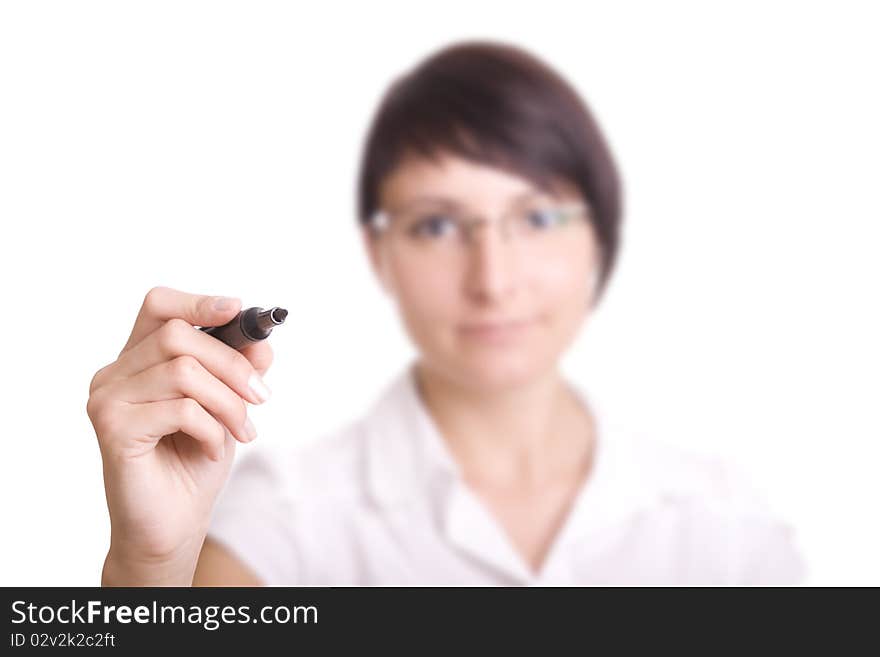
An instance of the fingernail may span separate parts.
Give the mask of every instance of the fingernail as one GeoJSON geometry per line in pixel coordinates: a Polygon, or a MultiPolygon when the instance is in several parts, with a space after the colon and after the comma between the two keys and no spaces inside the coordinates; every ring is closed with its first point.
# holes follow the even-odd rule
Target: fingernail
{"type": "Polygon", "coordinates": [[[244,425],[244,432],[248,437],[250,441],[256,438],[256,430],[250,418],[247,416],[244,425]]]}
{"type": "Polygon", "coordinates": [[[253,373],[249,379],[248,384],[252,392],[261,402],[265,402],[271,396],[271,392],[257,373],[253,373]]]}
{"type": "Polygon", "coordinates": [[[233,299],[228,297],[215,297],[214,302],[214,309],[218,311],[226,310],[232,307],[233,303],[233,299]]]}

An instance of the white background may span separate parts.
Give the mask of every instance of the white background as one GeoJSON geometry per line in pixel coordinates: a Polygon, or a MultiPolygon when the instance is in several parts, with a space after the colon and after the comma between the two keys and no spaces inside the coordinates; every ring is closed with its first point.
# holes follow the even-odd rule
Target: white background
{"type": "Polygon", "coordinates": [[[568,77],[591,105],[608,137],[624,177],[627,212],[621,261],[606,298],[565,360],[566,370],[655,439],[723,455],[748,468],[775,508],[795,526],[814,584],[880,584],[878,371],[880,215],[879,40],[871,3],[542,2],[534,3],[11,2],[0,5],[0,218],[2,229],[3,448],[0,458],[0,585],[98,585],[109,533],[98,448],[85,408],[91,376],[119,354],[147,289],[161,284],[192,292],[241,296],[246,305],[287,307],[292,315],[271,337],[277,358],[266,378],[274,399],[251,411],[262,441],[278,444],[315,439],[361,413],[412,352],[390,304],[373,280],[355,231],[355,181],[366,124],[390,81],[424,56],[454,40],[473,37],[510,41],[533,51],[568,77]]]}

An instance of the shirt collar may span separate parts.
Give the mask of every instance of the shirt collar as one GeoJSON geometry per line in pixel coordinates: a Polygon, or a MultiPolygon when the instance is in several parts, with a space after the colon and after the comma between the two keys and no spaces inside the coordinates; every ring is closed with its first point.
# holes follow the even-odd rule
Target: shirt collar
{"type": "MultiPolygon", "coordinates": [[[[474,498],[464,484],[459,465],[454,459],[418,391],[414,374],[415,362],[411,361],[399,375],[388,385],[367,416],[364,426],[367,436],[367,487],[376,502],[389,508],[428,502],[437,512],[446,532],[464,547],[505,558],[508,571],[516,571],[525,577],[522,562],[508,549],[504,555],[497,531],[492,528],[494,521],[476,522],[473,517],[474,498]]],[[[650,471],[639,457],[637,446],[625,425],[608,414],[604,404],[581,384],[572,384],[572,389],[593,413],[596,425],[593,462],[589,476],[579,489],[568,515],[554,542],[553,550],[625,521],[655,502],[661,491],[650,471]]]]}
{"type": "Polygon", "coordinates": [[[437,491],[460,475],[459,467],[452,457],[437,427],[420,397],[415,380],[415,362],[411,361],[397,377],[388,384],[367,415],[364,426],[367,442],[367,484],[374,500],[387,507],[411,504],[425,494],[437,491]]]}

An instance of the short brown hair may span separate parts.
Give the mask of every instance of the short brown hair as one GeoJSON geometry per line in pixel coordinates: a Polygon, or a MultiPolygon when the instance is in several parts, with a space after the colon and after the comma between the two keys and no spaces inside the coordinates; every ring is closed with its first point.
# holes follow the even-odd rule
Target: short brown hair
{"type": "Polygon", "coordinates": [[[409,151],[433,160],[439,151],[455,154],[474,161],[495,166],[525,177],[545,189],[559,179],[575,184],[591,208],[591,220],[602,253],[596,300],[603,294],[615,263],[619,245],[622,214],[622,186],[612,154],[586,103],[560,75],[533,55],[513,45],[488,41],[464,41],[445,47],[393,81],[378,106],[365,141],[358,184],[358,220],[366,226],[378,208],[380,184],[409,151]]]}

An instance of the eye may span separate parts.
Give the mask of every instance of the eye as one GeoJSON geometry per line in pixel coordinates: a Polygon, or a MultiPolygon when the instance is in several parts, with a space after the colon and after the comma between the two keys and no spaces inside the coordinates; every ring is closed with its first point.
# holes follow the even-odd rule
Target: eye
{"type": "Polygon", "coordinates": [[[419,219],[415,222],[410,231],[413,236],[427,238],[441,237],[447,235],[454,234],[456,227],[456,221],[452,217],[440,214],[432,214],[419,219]]]}
{"type": "Polygon", "coordinates": [[[561,217],[561,213],[554,209],[542,208],[528,209],[525,214],[526,223],[530,228],[539,229],[551,228],[560,222],[561,217]]]}

